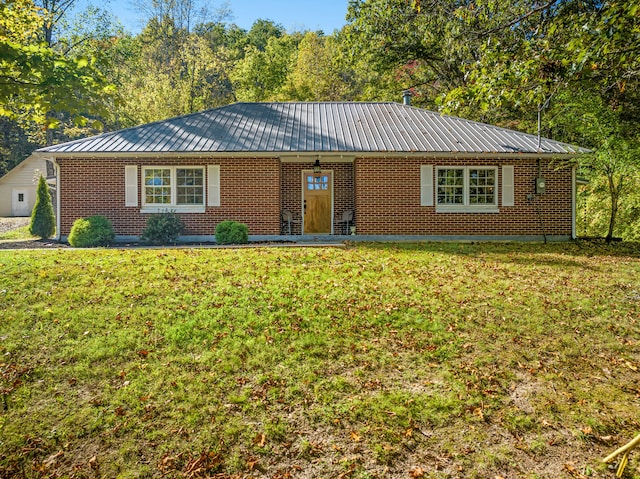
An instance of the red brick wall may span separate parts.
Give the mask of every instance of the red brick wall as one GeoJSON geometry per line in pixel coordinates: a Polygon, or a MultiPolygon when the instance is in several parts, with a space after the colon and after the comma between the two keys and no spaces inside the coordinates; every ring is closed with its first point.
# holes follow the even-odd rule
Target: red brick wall
{"type": "MultiPolygon", "coordinates": [[[[542,231],[538,211],[539,206],[546,234],[567,235],[572,234],[571,187],[571,169],[558,170],[543,160],[541,174],[547,181],[547,193],[536,197],[533,203],[527,201],[527,195],[533,193],[537,169],[537,160],[460,160],[359,158],[353,163],[322,163],[323,169],[334,171],[334,212],[337,216],[347,209],[355,209],[355,223],[358,234],[387,235],[401,234],[418,235],[540,235],[542,231]],[[500,213],[436,213],[435,207],[420,207],[420,167],[422,163],[437,166],[453,165],[468,166],[498,166],[500,213]],[[501,206],[502,179],[501,165],[515,165],[515,207],[501,206]]],[[[140,207],[125,207],[124,165],[138,165],[140,176],[142,166],[220,165],[221,207],[206,207],[206,213],[180,214],[186,226],[185,235],[212,235],[217,224],[223,220],[236,220],[247,224],[251,235],[275,235],[283,233],[280,217],[281,209],[288,209],[298,215],[302,212],[302,170],[313,168],[312,164],[281,163],[275,159],[142,159],[59,159],[60,168],[61,234],[67,236],[75,219],[101,213],[111,220],[117,235],[141,235],[148,215],[140,213],[140,207]]],[[[295,225],[293,233],[300,233],[300,225],[295,225]]],[[[335,224],[334,232],[340,232],[335,224]]]]}
{"type": "MultiPolygon", "coordinates": [[[[354,177],[353,173],[354,167],[353,163],[336,163],[322,162],[321,166],[323,171],[333,170],[334,220],[336,215],[341,215],[343,211],[350,209],[354,209],[354,177]]],[[[302,170],[313,170],[313,163],[282,163],[282,208],[293,212],[295,217],[300,219],[302,212],[302,170]]],[[[292,225],[292,234],[300,234],[301,224],[292,225]]],[[[334,232],[339,234],[340,230],[338,225],[334,223],[334,232]]],[[[282,233],[286,233],[285,226],[284,224],[282,233]]]]}
{"type": "Polygon", "coordinates": [[[280,175],[279,160],[269,159],[234,159],[222,160],[166,159],[147,158],[143,159],[58,159],[60,167],[61,235],[67,236],[75,219],[97,214],[103,215],[111,220],[117,235],[140,235],[144,228],[148,214],[140,214],[140,207],[125,207],[125,165],[138,165],[138,204],[141,205],[140,175],[142,166],[205,166],[210,163],[220,165],[220,207],[206,207],[206,213],[179,213],[186,226],[183,235],[214,235],[215,225],[224,220],[235,220],[247,224],[251,235],[277,235],[280,230],[280,175]]]}
{"type": "Polygon", "coordinates": [[[546,160],[541,161],[541,176],[546,179],[546,194],[536,195],[533,202],[527,201],[527,195],[534,193],[535,179],[538,175],[537,160],[487,160],[385,159],[357,159],[355,165],[355,194],[357,233],[363,235],[407,234],[412,235],[541,235],[542,231],[538,207],[544,224],[545,233],[551,235],[572,235],[572,195],[571,168],[558,170],[546,160]],[[439,166],[498,166],[499,186],[499,203],[500,213],[436,213],[436,208],[420,206],[420,166],[424,164],[439,166]],[[502,183],[501,165],[514,165],[515,197],[515,207],[503,207],[501,203],[502,183]]]}

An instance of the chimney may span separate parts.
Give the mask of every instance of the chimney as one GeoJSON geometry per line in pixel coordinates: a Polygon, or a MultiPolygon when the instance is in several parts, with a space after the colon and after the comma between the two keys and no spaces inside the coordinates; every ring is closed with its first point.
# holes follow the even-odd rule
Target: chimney
{"type": "Polygon", "coordinates": [[[412,94],[410,90],[404,90],[403,93],[403,104],[409,106],[411,105],[411,100],[412,94]]]}

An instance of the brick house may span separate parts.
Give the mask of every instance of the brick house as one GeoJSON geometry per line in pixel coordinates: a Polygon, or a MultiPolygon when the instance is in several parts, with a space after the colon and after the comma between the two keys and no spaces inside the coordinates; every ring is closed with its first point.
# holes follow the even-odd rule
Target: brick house
{"type": "Polygon", "coordinates": [[[303,235],[304,239],[355,233],[357,238],[466,239],[569,239],[575,235],[575,168],[566,165],[585,149],[543,138],[394,103],[333,102],[329,103],[240,103],[40,149],[34,155],[54,162],[58,171],[58,235],[64,240],[76,218],[99,214],[110,218],[119,239],[134,239],[141,234],[148,216],[163,211],[176,211],[186,224],[185,240],[211,241],[215,226],[222,220],[237,220],[248,225],[251,240],[303,235]]]}

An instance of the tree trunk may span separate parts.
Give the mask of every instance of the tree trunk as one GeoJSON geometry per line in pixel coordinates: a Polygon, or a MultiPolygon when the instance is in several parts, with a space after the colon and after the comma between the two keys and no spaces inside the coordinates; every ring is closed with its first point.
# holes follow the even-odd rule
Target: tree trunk
{"type": "Polygon", "coordinates": [[[615,179],[613,175],[610,175],[608,179],[609,185],[609,189],[611,201],[611,205],[609,225],[607,234],[605,240],[607,244],[612,243],[613,235],[619,203],[620,192],[622,188],[623,180],[621,176],[618,185],[615,184],[615,179]]]}

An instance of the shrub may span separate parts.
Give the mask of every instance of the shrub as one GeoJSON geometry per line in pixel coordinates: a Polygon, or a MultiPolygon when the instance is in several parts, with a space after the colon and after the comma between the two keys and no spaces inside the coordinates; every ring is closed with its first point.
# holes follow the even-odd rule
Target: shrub
{"type": "Polygon", "coordinates": [[[33,236],[37,236],[43,239],[51,238],[55,231],[55,217],[48,186],[43,175],[41,175],[38,182],[37,189],[37,198],[31,216],[29,231],[33,236]]]}
{"type": "Polygon", "coordinates": [[[165,213],[155,214],[149,217],[146,222],[146,226],[141,237],[142,241],[154,244],[164,244],[175,243],[184,229],[184,223],[175,212],[167,212],[165,213]]]}
{"type": "Polygon", "coordinates": [[[82,218],[75,220],[71,229],[68,239],[69,244],[75,247],[87,247],[106,246],[110,244],[114,241],[115,237],[114,231],[111,222],[103,216],[96,215],[86,218],[82,218]]]}
{"type": "Polygon", "coordinates": [[[222,221],[216,226],[215,232],[216,242],[219,244],[244,244],[248,243],[248,227],[242,223],[234,221],[222,221]]]}

